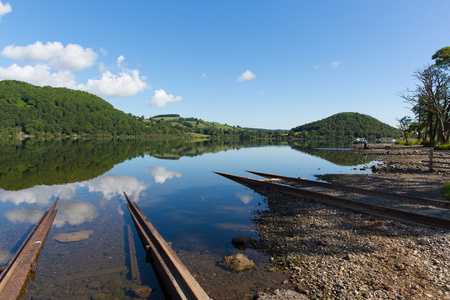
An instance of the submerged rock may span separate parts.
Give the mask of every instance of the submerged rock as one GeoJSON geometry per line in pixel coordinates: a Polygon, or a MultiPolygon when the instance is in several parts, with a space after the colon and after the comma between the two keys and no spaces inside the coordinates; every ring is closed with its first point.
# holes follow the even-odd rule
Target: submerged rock
{"type": "Polygon", "coordinates": [[[63,243],[70,242],[79,241],[84,240],[89,238],[89,237],[93,232],[93,230],[88,230],[86,231],[81,231],[70,233],[65,233],[59,234],[53,237],[52,239],[54,239],[58,241],[63,243]]]}
{"type": "Polygon", "coordinates": [[[150,293],[155,289],[153,289],[147,286],[141,286],[143,287],[133,288],[131,291],[134,295],[138,297],[145,298],[149,297],[150,293]]]}
{"type": "Polygon", "coordinates": [[[242,272],[253,269],[254,265],[253,261],[249,259],[244,255],[240,253],[233,255],[224,257],[222,263],[227,267],[234,271],[241,272],[242,272]]]}
{"type": "Polygon", "coordinates": [[[248,236],[240,236],[242,237],[233,238],[231,242],[235,248],[236,248],[240,250],[244,250],[247,248],[254,248],[257,242],[257,241],[248,236]]]}

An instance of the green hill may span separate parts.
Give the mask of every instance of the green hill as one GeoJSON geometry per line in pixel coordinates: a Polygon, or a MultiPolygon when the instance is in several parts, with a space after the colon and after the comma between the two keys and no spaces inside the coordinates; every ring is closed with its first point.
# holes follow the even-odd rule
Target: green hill
{"type": "Polygon", "coordinates": [[[347,113],[339,113],[324,119],[296,127],[292,129],[296,137],[312,138],[319,137],[333,137],[340,138],[344,137],[348,138],[365,137],[370,139],[388,137],[401,137],[401,131],[389,125],[385,124],[370,116],[362,114],[346,112],[347,113]]]}
{"type": "Polygon", "coordinates": [[[57,134],[86,134],[99,135],[103,134],[118,135],[133,135],[148,134],[152,132],[145,124],[119,110],[115,109],[110,103],[94,95],[81,91],[64,88],[44,87],[35,86],[24,82],[8,80],[0,81],[0,132],[11,134],[22,132],[29,134],[41,133],[41,132],[57,134]]]}

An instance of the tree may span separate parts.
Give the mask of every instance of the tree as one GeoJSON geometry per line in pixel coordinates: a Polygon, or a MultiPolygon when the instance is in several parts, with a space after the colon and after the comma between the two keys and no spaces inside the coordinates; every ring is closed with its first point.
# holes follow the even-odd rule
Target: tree
{"type": "Polygon", "coordinates": [[[403,133],[403,138],[405,139],[406,145],[410,144],[408,142],[408,137],[411,130],[411,126],[413,122],[412,123],[412,119],[410,116],[406,116],[400,119],[396,118],[396,119],[399,123],[399,128],[403,133]]]}
{"type": "Polygon", "coordinates": [[[432,57],[433,60],[435,60],[435,65],[446,69],[450,68],[450,47],[444,47],[440,49],[436,51],[436,52],[432,57]]]}
{"type": "MultiPolygon", "coordinates": [[[[419,80],[420,84],[417,84],[415,90],[408,90],[409,93],[401,95],[405,100],[407,102],[413,104],[413,112],[419,112],[420,114],[429,113],[435,118],[435,124],[437,131],[437,143],[447,143],[450,126],[450,78],[443,68],[433,65],[418,71],[413,75],[419,80]]],[[[432,141],[430,135],[430,143],[432,141]]]]}

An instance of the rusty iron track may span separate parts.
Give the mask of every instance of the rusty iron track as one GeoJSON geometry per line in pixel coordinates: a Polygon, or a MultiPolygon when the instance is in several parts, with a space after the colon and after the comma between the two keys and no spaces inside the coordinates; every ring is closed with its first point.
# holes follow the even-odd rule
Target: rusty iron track
{"type": "Polygon", "coordinates": [[[6,267],[3,270],[0,275],[0,300],[20,299],[25,293],[29,280],[34,280],[36,269],[36,264],[50,230],[55,217],[57,213],[56,207],[58,200],[58,198],[49,210],[45,212],[28,235],[6,267]]]}
{"type": "Polygon", "coordinates": [[[273,179],[280,179],[288,182],[292,182],[306,186],[316,186],[323,187],[331,189],[338,189],[344,191],[351,192],[368,195],[377,196],[385,198],[392,199],[408,203],[417,203],[450,209],[450,201],[438,200],[434,199],[422,198],[411,196],[407,196],[403,195],[384,192],[380,191],[363,189],[354,187],[335,184],[321,182],[309,180],[298,178],[288,177],[280,175],[271,174],[259,172],[251,171],[245,171],[262,177],[273,179]]]}
{"type": "Polygon", "coordinates": [[[257,187],[264,188],[297,198],[309,200],[342,208],[348,209],[353,211],[375,215],[424,225],[450,230],[450,220],[407,211],[399,209],[365,203],[315,192],[283,185],[271,183],[266,181],[257,180],[218,172],[214,172],[217,174],[251,188],[257,187]]]}
{"type": "Polygon", "coordinates": [[[127,194],[123,192],[128,202],[127,206],[147,254],[147,262],[150,262],[157,274],[158,279],[165,292],[166,298],[171,299],[210,299],[206,293],[184,265],[167,243],[158,232],[143,213],[136,203],[130,200],[127,194]]]}

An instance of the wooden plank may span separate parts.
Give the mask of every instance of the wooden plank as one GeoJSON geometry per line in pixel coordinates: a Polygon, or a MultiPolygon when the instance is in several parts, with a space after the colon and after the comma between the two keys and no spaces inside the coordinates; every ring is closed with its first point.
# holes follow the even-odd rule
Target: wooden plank
{"type": "Polygon", "coordinates": [[[154,227],[143,213],[137,204],[129,199],[128,195],[125,192],[124,194],[128,202],[128,209],[135,225],[147,254],[147,259],[153,266],[159,281],[169,299],[210,299],[203,289],[184,265],[171,248],[154,227]]]}
{"type": "Polygon", "coordinates": [[[137,261],[136,252],[135,247],[133,234],[131,228],[131,227],[128,223],[127,226],[128,237],[129,249],[130,262],[131,272],[131,276],[132,280],[136,280],[139,281],[140,279],[140,274],[137,261]]]}
{"type": "Polygon", "coordinates": [[[33,273],[35,273],[36,264],[45,242],[57,212],[55,209],[58,199],[52,205],[51,209],[45,212],[24,241],[21,245],[16,253],[0,275],[0,300],[18,299],[24,294],[28,285],[28,281],[32,278],[33,273]]]}
{"type": "Polygon", "coordinates": [[[326,188],[330,189],[334,189],[352,192],[362,194],[382,197],[383,198],[393,199],[404,202],[411,203],[418,203],[440,207],[450,209],[450,201],[416,197],[390,193],[374,190],[370,190],[348,186],[341,185],[322,182],[309,180],[278,175],[251,171],[246,171],[248,172],[262,177],[280,180],[284,180],[288,182],[292,182],[307,186],[317,186],[326,188]]]}
{"type": "Polygon", "coordinates": [[[343,208],[358,212],[371,214],[384,217],[440,228],[450,230],[450,220],[407,211],[399,209],[365,203],[343,198],[292,187],[267,182],[218,172],[214,172],[217,174],[249,187],[260,187],[269,189],[283,194],[301,199],[315,201],[321,203],[343,208]]]}

